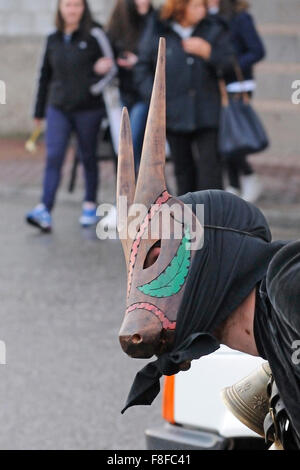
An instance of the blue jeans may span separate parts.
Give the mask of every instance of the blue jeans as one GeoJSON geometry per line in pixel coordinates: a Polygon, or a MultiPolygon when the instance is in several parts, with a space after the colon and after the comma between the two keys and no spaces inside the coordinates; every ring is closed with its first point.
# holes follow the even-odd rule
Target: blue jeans
{"type": "MultiPolygon", "coordinates": [[[[133,105],[129,107],[129,112],[132,132],[133,146],[134,150],[135,170],[137,174],[137,172],[140,164],[144,135],[149,107],[147,103],[142,102],[138,102],[133,105]]],[[[126,106],[126,103],[123,104],[126,106]]]]}
{"type": "Polygon", "coordinates": [[[50,212],[54,206],[56,193],[60,183],[62,167],[65,159],[66,153],[72,131],[76,134],[78,142],[80,159],[84,169],[85,183],[86,190],[85,195],[85,201],[96,202],[97,198],[98,182],[98,167],[96,155],[98,133],[103,115],[102,109],[81,111],[66,113],[61,111],[55,107],[49,106],[46,114],[47,124],[46,141],[47,157],[43,185],[43,192],[42,201],[50,212]]]}

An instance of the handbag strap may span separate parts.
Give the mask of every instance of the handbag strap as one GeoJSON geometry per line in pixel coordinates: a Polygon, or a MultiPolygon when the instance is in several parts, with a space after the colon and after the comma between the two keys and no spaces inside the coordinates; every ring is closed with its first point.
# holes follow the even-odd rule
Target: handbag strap
{"type": "MultiPolygon", "coordinates": [[[[239,81],[241,85],[242,87],[242,84],[245,80],[242,70],[235,56],[233,59],[233,67],[238,81],[239,81]]],[[[244,91],[240,94],[242,94],[244,103],[247,104],[249,104],[250,100],[249,96],[247,92],[244,91]]]]}
{"type": "Polygon", "coordinates": [[[238,81],[241,82],[243,82],[245,80],[244,77],[242,70],[236,58],[234,56],[233,61],[233,68],[238,81]]]}
{"type": "Polygon", "coordinates": [[[226,83],[224,79],[222,78],[221,78],[218,80],[221,99],[221,100],[222,107],[227,107],[229,104],[229,98],[228,93],[226,87],[226,83]]]}
{"type": "MultiPolygon", "coordinates": [[[[229,104],[229,99],[228,92],[226,87],[226,83],[223,77],[218,79],[219,85],[219,87],[221,98],[222,107],[227,107],[229,104]]],[[[237,80],[241,83],[241,87],[244,81],[244,77],[242,71],[242,70],[236,58],[234,56],[233,61],[233,67],[237,80]]],[[[248,105],[250,101],[250,99],[247,92],[243,91],[241,94],[243,98],[243,102],[248,105]]]]}

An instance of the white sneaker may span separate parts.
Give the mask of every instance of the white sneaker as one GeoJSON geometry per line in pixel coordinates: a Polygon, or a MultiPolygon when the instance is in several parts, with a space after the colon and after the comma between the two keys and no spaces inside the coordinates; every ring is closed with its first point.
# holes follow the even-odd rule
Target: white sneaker
{"type": "Polygon", "coordinates": [[[235,195],[238,196],[240,196],[240,192],[239,189],[232,186],[227,186],[229,187],[226,187],[225,191],[235,195]]]}
{"type": "Polygon", "coordinates": [[[241,179],[241,187],[242,189],[241,196],[245,201],[253,203],[256,202],[262,193],[263,188],[261,183],[259,179],[256,174],[250,174],[252,175],[242,176],[241,179]]]}
{"type": "Polygon", "coordinates": [[[100,223],[103,227],[107,227],[109,229],[116,229],[117,227],[117,210],[115,206],[113,206],[108,213],[103,219],[101,219],[100,223]]]}

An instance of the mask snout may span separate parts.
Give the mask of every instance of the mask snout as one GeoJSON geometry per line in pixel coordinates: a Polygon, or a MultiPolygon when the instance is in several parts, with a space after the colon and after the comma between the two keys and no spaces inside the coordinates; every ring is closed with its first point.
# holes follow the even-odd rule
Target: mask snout
{"type": "Polygon", "coordinates": [[[138,309],[126,314],[119,335],[119,341],[124,352],[133,358],[150,358],[160,350],[161,342],[163,328],[161,322],[155,315],[148,311],[142,309],[138,309]]]}

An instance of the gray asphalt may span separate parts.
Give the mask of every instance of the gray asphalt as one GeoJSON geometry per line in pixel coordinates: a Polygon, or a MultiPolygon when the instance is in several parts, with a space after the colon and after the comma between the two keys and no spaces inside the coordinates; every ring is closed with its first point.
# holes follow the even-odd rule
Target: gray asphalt
{"type": "Polygon", "coordinates": [[[24,213],[36,203],[36,196],[18,191],[0,197],[1,245],[0,286],[1,309],[0,340],[5,341],[7,352],[7,365],[0,365],[0,449],[145,449],[144,429],[162,423],[160,412],[161,402],[159,397],[152,407],[135,407],[122,416],[120,412],[135,374],[145,361],[129,359],[122,351],[118,342],[118,333],[124,313],[126,275],[121,247],[118,241],[101,241],[96,238],[94,231],[83,231],[78,225],[79,205],[77,201],[61,201],[55,212],[55,232],[51,235],[41,235],[23,222],[24,213]]]}

